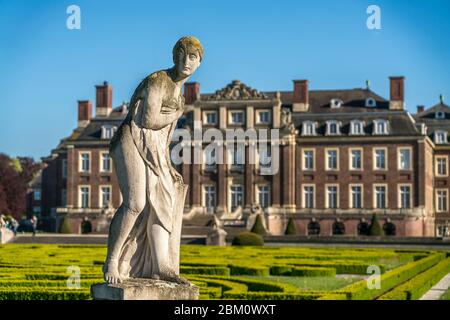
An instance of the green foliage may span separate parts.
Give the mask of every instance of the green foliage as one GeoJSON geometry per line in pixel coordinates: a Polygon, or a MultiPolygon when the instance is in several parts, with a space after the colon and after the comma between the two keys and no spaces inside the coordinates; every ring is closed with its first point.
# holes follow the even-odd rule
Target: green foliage
{"type": "Polygon", "coordinates": [[[310,277],[335,277],[336,275],[336,269],[332,268],[316,267],[296,267],[292,269],[291,276],[310,277]]]}
{"type": "Polygon", "coordinates": [[[372,219],[369,229],[368,235],[371,236],[383,236],[384,234],[384,232],[379,222],[377,215],[373,214],[372,219]]]}
{"type": "Polygon", "coordinates": [[[264,245],[264,241],[261,235],[251,232],[243,232],[234,237],[232,244],[234,246],[262,246],[264,245]]]}
{"type": "Polygon", "coordinates": [[[284,265],[276,265],[270,267],[270,275],[287,276],[291,275],[292,268],[293,268],[292,266],[284,265]]]}
{"type": "Polygon", "coordinates": [[[450,272],[450,257],[436,264],[435,266],[416,276],[410,280],[399,286],[390,291],[386,294],[380,297],[380,300],[417,300],[437,283],[443,277],[450,272]]]}
{"type": "Polygon", "coordinates": [[[245,266],[231,265],[231,275],[242,275],[263,276],[269,276],[270,272],[269,273],[269,268],[265,267],[257,267],[245,266]]]}
{"type": "Polygon", "coordinates": [[[61,223],[59,227],[59,233],[67,234],[71,234],[72,232],[70,227],[69,220],[67,217],[64,217],[62,222],[61,223]]]}
{"type": "Polygon", "coordinates": [[[181,266],[180,269],[180,273],[184,274],[188,274],[209,275],[216,275],[229,276],[230,274],[230,269],[231,268],[218,266],[214,267],[197,267],[185,266],[181,266]]]}
{"type": "Polygon", "coordinates": [[[288,221],[288,223],[285,231],[285,235],[297,235],[298,233],[296,226],[295,221],[291,216],[288,221]]]}
{"type": "Polygon", "coordinates": [[[266,229],[264,227],[261,214],[257,214],[254,224],[250,231],[253,233],[260,235],[266,235],[267,233],[266,229]]]}

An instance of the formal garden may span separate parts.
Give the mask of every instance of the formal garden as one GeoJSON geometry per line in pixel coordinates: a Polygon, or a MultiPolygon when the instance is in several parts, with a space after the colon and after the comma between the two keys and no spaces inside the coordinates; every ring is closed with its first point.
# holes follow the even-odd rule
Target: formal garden
{"type": "MultiPolygon", "coordinates": [[[[186,245],[181,248],[181,274],[200,287],[200,299],[294,299],[307,300],[326,299],[403,300],[418,299],[445,275],[450,272],[450,253],[442,251],[379,249],[335,248],[331,247],[323,248],[255,246],[229,246],[225,247],[186,245]],[[372,277],[369,266],[378,266],[381,272],[380,287],[368,289],[368,277],[372,277]]],[[[102,281],[102,266],[106,251],[106,246],[96,245],[7,244],[0,246],[0,299],[90,299],[90,285],[102,281]]],[[[448,292],[443,298],[450,298],[448,292]]]]}

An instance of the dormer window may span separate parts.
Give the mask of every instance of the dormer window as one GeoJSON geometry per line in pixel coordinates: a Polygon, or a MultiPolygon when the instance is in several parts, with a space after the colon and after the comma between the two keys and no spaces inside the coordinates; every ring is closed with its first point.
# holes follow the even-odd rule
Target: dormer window
{"type": "Polygon", "coordinates": [[[421,134],[423,135],[427,135],[427,127],[425,123],[420,123],[418,124],[421,134]]]}
{"type": "Polygon", "coordinates": [[[445,119],[445,112],[441,111],[437,111],[435,114],[435,118],[438,119],[445,119]]]}
{"type": "Polygon", "coordinates": [[[378,135],[383,135],[388,134],[388,124],[386,120],[380,119],[378,120],[374,120],[373,123],[374,127],[373,134],[378,135]]]}
{"type": "Polygon", "coordinates": [[[435,131],[434,136],[434,142],[437,144],[446,144],[448,140],[447,139],[447,132],[445,131],[435,131]]]}
{"type": "Polygon", "coordinates": [[[365,106],[368,107],[376,107],[376,100],[370,97],[366,99],[365,102],[365,106]]]}
{"type": "Polygon", "coordinates": [[[116,126],[108,125],[104,125],[103,127],[102,125],[101,139],[111,139],[113,136],[117,128],[116,126]]]}
{"type": "Polygon", "coordinates": [[[310,121],[304,121],[303,123],[302,130],[302,134],[303,136],[307,136],[316,135],[316,122],[310,121]]]}
{"type": "Polygon", "coordinates": [[[244,112],[242,111],[230,111],[229,116],[229,123],[235,125],[240,125],[244,123],[244,112]]]}
{"type": "Polygon", "coordinates": [[[364,122],[359,120],[352,120],[350,124],[350,134],[353,135],[363,135],[364,133],[364,122]]]}
{"type": "Polygon", "coordinates": [[[340,108],[342,106],[343,102],[342,100],[338,99],[331,99],[330,103],[330,107],[333,108],[340,108]]]}
{"type": "Polygon", "coordinates": [[[340,133],[340,122],[336,121],[327,121],[327,135],[339,135],[340,133]]]}

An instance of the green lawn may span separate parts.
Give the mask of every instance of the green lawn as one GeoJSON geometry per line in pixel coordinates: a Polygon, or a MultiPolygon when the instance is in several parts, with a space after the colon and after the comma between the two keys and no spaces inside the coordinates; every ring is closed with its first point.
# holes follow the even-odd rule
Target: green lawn
{"type": "Polygon", "coordinates": [[[441,296],[440,300],[450,300],[450,289],[449,289],[441,296]]]}

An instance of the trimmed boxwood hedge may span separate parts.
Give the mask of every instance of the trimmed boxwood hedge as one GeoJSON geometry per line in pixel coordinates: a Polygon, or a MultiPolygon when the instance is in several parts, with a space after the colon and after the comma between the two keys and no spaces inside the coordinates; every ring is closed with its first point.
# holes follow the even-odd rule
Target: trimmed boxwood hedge
{"type": "Polygon", "coordinates": [[[234,237],[232,241],[232,245],[235,246],[262,246],[264,245],[264,241],[262,236],[258,234],[251,232],[243,232],[234,237]]]}
{"type": "Polygon", "coordinates": [[[336,269],[332,268],[316,267],[294,267],[291,272],[290,276],[311,277],[335,277],[336,275],[336,269]]]}
{"type": "Polygon", "coordinates": [[[417,300],[430,289],[446,275],[450,272],[450,258],[447,258],[431,268],[416,276],[410,280],[399,286],[390,291],[379,298],[381,300],[417,300]]]}
{"type": "Polygon", "coordinates": [[[243,275],[260,276],[264,277],[269,276],[270,272],[269,273],[269,268],[265,267],[256,267],[246,266],[230,265],[231,276],[232,275],[243,275]]]}
{"type": "Polygon", "coordinates": [[[190,274],[211,275],[218,275],[229,276],[230,274],[230,268],[226,267],[219,266],[217,267],[199,267],[185,266],[181,266],[180,269],[180,273],[183,274],[190,274]]]}
{"type": "Polygon", "coordinates": [[[284,265],[276,265],[270,267],[270,275],[281,276],[287,276],[291,275],[292,268],[293,268],[292,266],[284,265]]]}

